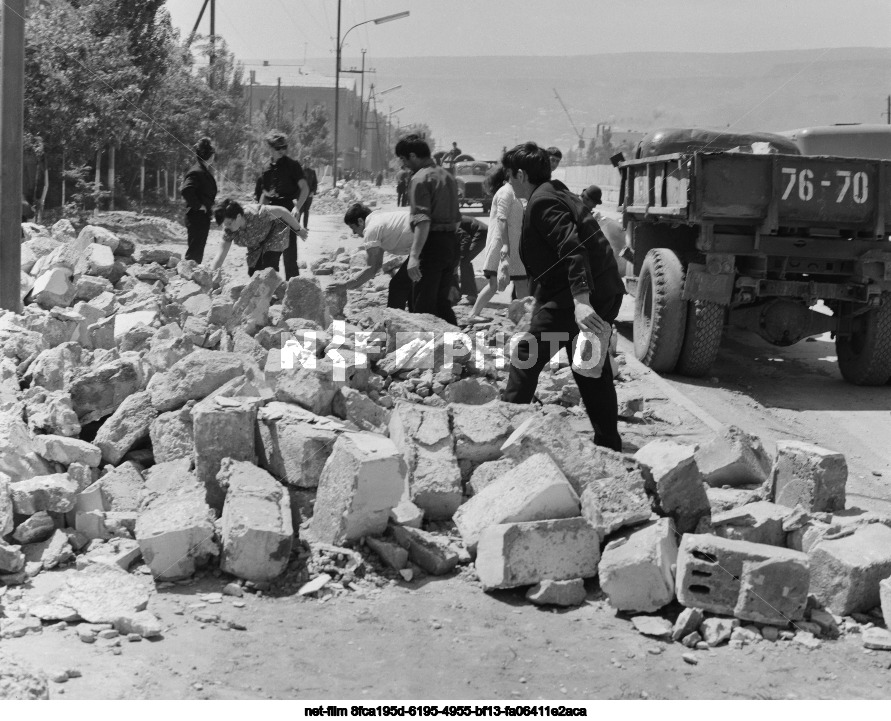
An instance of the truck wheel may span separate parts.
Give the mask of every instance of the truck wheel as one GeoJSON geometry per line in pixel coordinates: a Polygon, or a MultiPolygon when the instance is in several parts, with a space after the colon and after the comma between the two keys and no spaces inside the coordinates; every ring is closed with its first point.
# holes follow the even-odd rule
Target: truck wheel
{"type": "Polygon", "coordinates": [[[882,305],[854,318],[851,336],[837,337],[836,344],[839,369],[844,379],[856,385],[874,386],[885,384],[891,376],[891,294],[884,294],[882,305]]]}
{"type": "Polygon", "coordinates": [[[684,269],[674,252],[663,247],[649,250],[643,262],[638,281],[634,322],[633,328],[635,356],[647,366],[658,372],[670,372],[674,369],[680,354],[684,336],[688,304],[683,299],[684,269]]]}
{"type": "Polygon", "coordinates": [[[696,300],[688,302],[686,325],[683,343],[676,367],[676,373],[691,377],[700,377],[707,374],[716,357],[720,344],[723,331],[725,306],[708,301],[696,300]]]}

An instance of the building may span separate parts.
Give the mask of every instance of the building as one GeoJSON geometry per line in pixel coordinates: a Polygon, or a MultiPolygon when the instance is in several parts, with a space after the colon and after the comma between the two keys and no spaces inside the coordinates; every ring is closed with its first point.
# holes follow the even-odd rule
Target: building
{"type": "MultiPolygon", "coordinates": [[[[252,71],[254,83],[251,88],[249,73],[245,87],[245,99],[252,105],[252,117],[256,118],[261,109],[270,104],[279,118],[295,120],[315,106],[321,106],[329,116],[330,137],[333,141],[333,128],[335,104],[335,78],[319,74],[303,66],[283,64],[254,65],[249,61],[246,65],[247,70],[252,71]]],[[[345,170],[356,170],[360,167],[359,152],[363,104],[359,96],[360,86],[355,75],[347,74],[340,77],[338,135],[339,167],[345,170]]],[[[373,102],[369,109],[368,90],[366,86],[364,109],[365,129],[362,144],[362,169],[375,172],[386,167],[387,150],[386,145],[387,132],[385,116],[379,113],[375,116],[373,102]]]]}

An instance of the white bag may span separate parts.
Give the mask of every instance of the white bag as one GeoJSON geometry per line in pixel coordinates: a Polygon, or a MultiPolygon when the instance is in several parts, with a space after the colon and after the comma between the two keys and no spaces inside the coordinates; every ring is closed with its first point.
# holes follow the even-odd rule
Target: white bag
{"type": "Polygon", "coordinates": [[[608,354],[612,332],[611,326],[608,331],[602,334],[589,331],[581,331],[574,342],[571,363],[572,370],[580,375],[591,378],[601,378],[603,366],[608,354]]]}

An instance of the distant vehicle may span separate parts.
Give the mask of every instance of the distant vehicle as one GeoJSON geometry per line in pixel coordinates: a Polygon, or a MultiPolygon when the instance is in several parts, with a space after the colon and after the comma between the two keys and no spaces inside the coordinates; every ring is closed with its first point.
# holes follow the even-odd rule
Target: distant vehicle
{"type": "Polygon", "coordinates": [[[863,125],[795,130],[787,134],[734,134],[696,129],[659,131],[642,140],[635,159],[618,164],[623,177],[619,204],[633,258],[626,271],[626,289],[635,297],[634,342],[636,357],[655,370],[691,376],[707,375],[719,347],[725,321],[753,331],[775,346],[787,346],[823,332],[834,333],[840,374],[851,384],[872,386],[885,384],[891,376],[891,187],[886,179],[891,175],[891,131],[872,130],[863,125]],[[810,309],[819,300],[833,312],[831,316],[810,309]]]}
{"type": "Polygon", "coordinates": [[[488,213],[491,208],[492,194],[488,192],[486,180],[486,176],[491,166],[487,161],[463,161],[454,163],[453,168],[458,187],[459,205],[463,207],[479,203],[484,213],[488,213]]]}

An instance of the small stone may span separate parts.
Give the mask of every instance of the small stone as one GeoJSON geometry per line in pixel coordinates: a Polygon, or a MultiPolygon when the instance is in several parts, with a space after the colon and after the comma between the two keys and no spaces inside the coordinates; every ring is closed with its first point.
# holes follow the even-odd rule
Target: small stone
{"type": "Polygon", "coordinates": [[[321,574],[305,584],[298,590],[298,595],[302,596],[314,594],[323,589],[333,578],[327,574],[321,574]]]}
{"type": "Polygon", "coordinates": [[[761,629],[762,638],[770,642],[775,642],[779,639],[780,635],[780,630],[773,626],[763,626],[761,629]]]}
{"type": "Polygon", "coordinates": [[[654,616],[636,616],[631,619],[631,621],[637,631],[644,635],[657,638],[670,639],[672,632],[672,624],[667,620],[663,618],[654,616]]]}
{"type": "Polygon", "coordinates": [[[682,655],[682,659],[688,664],[693,665],[698,665],[699,661],[695,654],[690,653],[686,653],[682,655]]]}
{"type": "Polygon", "coordinates": [[[229,583],[224,587],[222,591],[223,595],[238,597],[242,597],[244,592],[242,588],[239,584],[235,583],[229,583]]]}
{"type": "Polygon", "coordinates": [[[48,673],[48,679],[53,682],[61,684],[66,682],[70,679],[67,670],[56,670],[48,673]]]}
{"type": "Polygon", "coordinates": [[[862,642],[864,647],[868,649],[891,651],[891,633],[887,630],[875,627],[864,629],[862,636],[862,642]]]}
{"type": "Polygon", "coordinates": [[[806,648],[815,649],[820,647],[821,643],[811,632],[803,631],[794,635],[794,641],[806,647],[806,648]]]}
{"type": "Polygon", "coordinates": [[[119,637],[119,632],[114,629],[107,629],[101,631],[97,634],[99,639],[113,639],[119,637]]]}
{"type": "Polygon", "coordinates": [[[694,631],[681,639],[681,642],[685,647],[693,649],[697,647],[698,643],[703,640],[701,635],[696,631],[694,631]]]}

